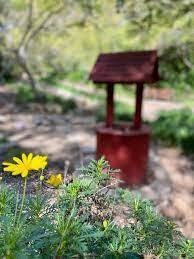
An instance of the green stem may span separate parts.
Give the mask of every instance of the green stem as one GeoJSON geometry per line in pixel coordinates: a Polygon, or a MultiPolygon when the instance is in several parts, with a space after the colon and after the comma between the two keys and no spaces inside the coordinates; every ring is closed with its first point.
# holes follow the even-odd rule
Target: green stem
{"type": "MultiPolygon", "coordinates": [[[[43,181],[40,180],[40,196],[42,192],[42,189],[43,185],[42,187],[43,181]]],[[[43,170],[42,168],[40,175],[39,180],[42,175],[43,177],[43,170]]]]}
{"type": "Polygon", "coordinates": [[[27,177],[25,177],[24,184],[23,192],[22,197],[22,201],[20,210],[18,218],[18,223],[19,223],[23,209],[25,199],[26,193],[27,181],[27,177]]]}
{"type": "Polygon", "coordinates": [[[19,199],[19,190],[18,190],[16,202],[15,212],[14,217],[14,226],[15,226],[18,209],[19,199]]]}

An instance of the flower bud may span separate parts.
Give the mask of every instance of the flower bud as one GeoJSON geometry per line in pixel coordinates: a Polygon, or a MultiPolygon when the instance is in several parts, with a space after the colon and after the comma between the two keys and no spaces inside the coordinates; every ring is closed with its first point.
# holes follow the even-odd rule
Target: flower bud
{"type": "Polygon", "coordinates": [[[43,181],[45,177],[42,175],[40,177],[40,181],[43,181]]]}
{"type": "Polygon", "coordinates": [[[109,223],[106,219],[105,221],[104,219],[103,224],[104,229],[106,229],[108,226],[109,223]]]}

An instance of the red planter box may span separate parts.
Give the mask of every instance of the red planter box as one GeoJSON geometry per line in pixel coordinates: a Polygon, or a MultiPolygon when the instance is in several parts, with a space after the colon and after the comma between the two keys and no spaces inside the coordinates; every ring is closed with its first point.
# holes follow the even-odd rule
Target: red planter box
{"type": "Polygon", "coordinates": [[[134,129],[131,124],[123,123],[118,124],[114,124],[112,128],[105,127],[105,124],[101,124],[97,129],[97,158],[100,158],[103,154],[109,162],[111,167],[116,168],[122,170],[118,175],[119,178],[123,180],[125,184],[129,185],[140,184],[144,182],[146,178],[147,164],[148,163],[149,147],[150,129],[147,125],[143,125],[138,129],[134,129]]]}

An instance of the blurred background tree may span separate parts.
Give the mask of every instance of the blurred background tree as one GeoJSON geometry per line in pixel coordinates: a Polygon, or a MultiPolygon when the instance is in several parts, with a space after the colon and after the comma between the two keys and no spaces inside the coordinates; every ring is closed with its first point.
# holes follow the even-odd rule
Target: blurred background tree
{"type": "Polygon", "coordinates": [[[163,80],[160,85],[166,87],[172,87],[180,89],[191,89],[193,85],[194,73],[193,69],[194,55],[194,0],[162,0],[158,1],[150,0],[110,0],[106,1],[100,0],[91,0],[93,1],[81,0],[76,1],[70,0],[0,0],[0,27],[1,33],[0,37],[1,43],[0,50],[1,64],[1,78],[5,79],[26,77],[30,83],[32,88],[36,89],[36,79],[56,77],[64,78],[70,75],[81,80],[87,77],[90,69],[97,55],[101,52],[158,48],[160,57],[160,67],[163,80]]]}
{"type": "Polygon", "coordinates": [[[125,0],[117,0],[117,7],[118,11],[123,13],[129,25],[128,28],[130,34],[138,38],[137,41],[141,46],[151,47],[159,49],[162,73],[163,77],[174,86],[178,82],[179,87],[186,88],[184,87],[190,88],[193,83],[194,75],[193,71],[194,67],[194,24],[194,0],[161,0],[159,1],[149,0],[131,1],[125,0]]]}
{"type": "MultiPolygon", "coordinates": [[[[4,75],[11,76],[11,74],[19,76],[23,71],[27,76],[31,86],[34,91],[36,90],[36,82],[33,74],[41,71],[39,66],[46,65],[46,60],[56,58],[53,51],[58,49],[55,42],[60,44],[60,40],[67,32],[67,30],[74,26],[80,27],[84,25],[91,14],[94,7],[94,1],[89,2],[82,0],[78,1],[66,0],[9,0],[5,2],[1,0],[1,18],[0,22],[1,28],[3,45],[1,49],[2,60],[1,65],[3,69],[2,76],[4,75]]],[[[57,51],[54,52],[57,56],[57,51]]]]}

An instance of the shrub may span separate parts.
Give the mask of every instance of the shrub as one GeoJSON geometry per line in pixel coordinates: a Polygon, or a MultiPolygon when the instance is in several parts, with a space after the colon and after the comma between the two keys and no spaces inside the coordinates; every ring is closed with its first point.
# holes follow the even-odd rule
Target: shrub
{"type": "Polygon", "coordinates": [[[153,130],[153,136],[158,139],[169,145],[173,145],[178,147],[182,149],[185,153],[194,153],[194,115],[191,110],[187,109],[183,109],[181,110],[162,111],[159,115],[158,119],[152,124],[153,130]]]}
{"type": "Polygon", "coordinates": [[[37,103],[48,104],[56,104],[60,106],[63,113],[65,113],[69,111],[69,110],[73,110],[77,107],[76,103],[73,99],[69,98],[70,99],[64,99],[59,96],[56,96],[49,93],[45,93],[41,91],[37,93],[37,96],[28,85],[23,85],[23,84],[17,86],[16,95],[16,102],[19,104],[37,103]]]}
{"type": "Polygon", "coordinates": [[[19,169],[24,177],[24,190],[21,198],[18,190],[12,190],[0,183],[0,257],[3,258],[141,258],[140,255],[149,254],[155,255],[161,258],[170,258],[174,257],[185,258],[193,258],[194,254],[194,245],[191,240],[187,240],[177,229],[174,223],[156,214],[150,202],[139,197],[133,197],[128,190],[112,188],[115,183],[111,175],[112,171],[107,163],[103,158],[97,161],[93,161],[86,167],[80,168],[80,177],[75,179],[71,182],[62,184],[54,191],[46,194],[42,190],[43,186],[41,181],[44,179],[42,169],[40,180],[37,187],[37,193],[29,195],[25,201],[28,174],[22,171],[21,163],[28,163],[26,168],[29,170],[36,165],[36,169],[45,167],[47,158],[42,156],[35,156],[29,155],[27,162],[24,154],[20,163],[17,159],[19,169]],[[125,215],[121,215],[126,223],[121,227],[115,217],[122,208],[127,208],[125,215]]]}
{"type": "Polygon", "coordinates": [[[36,97],[32,90],[29,86],[25,85],[19,85],[17,89],[16,96],[16,102],[22,104],[24,103],[35,102],[36,98],[36,97]]]}

